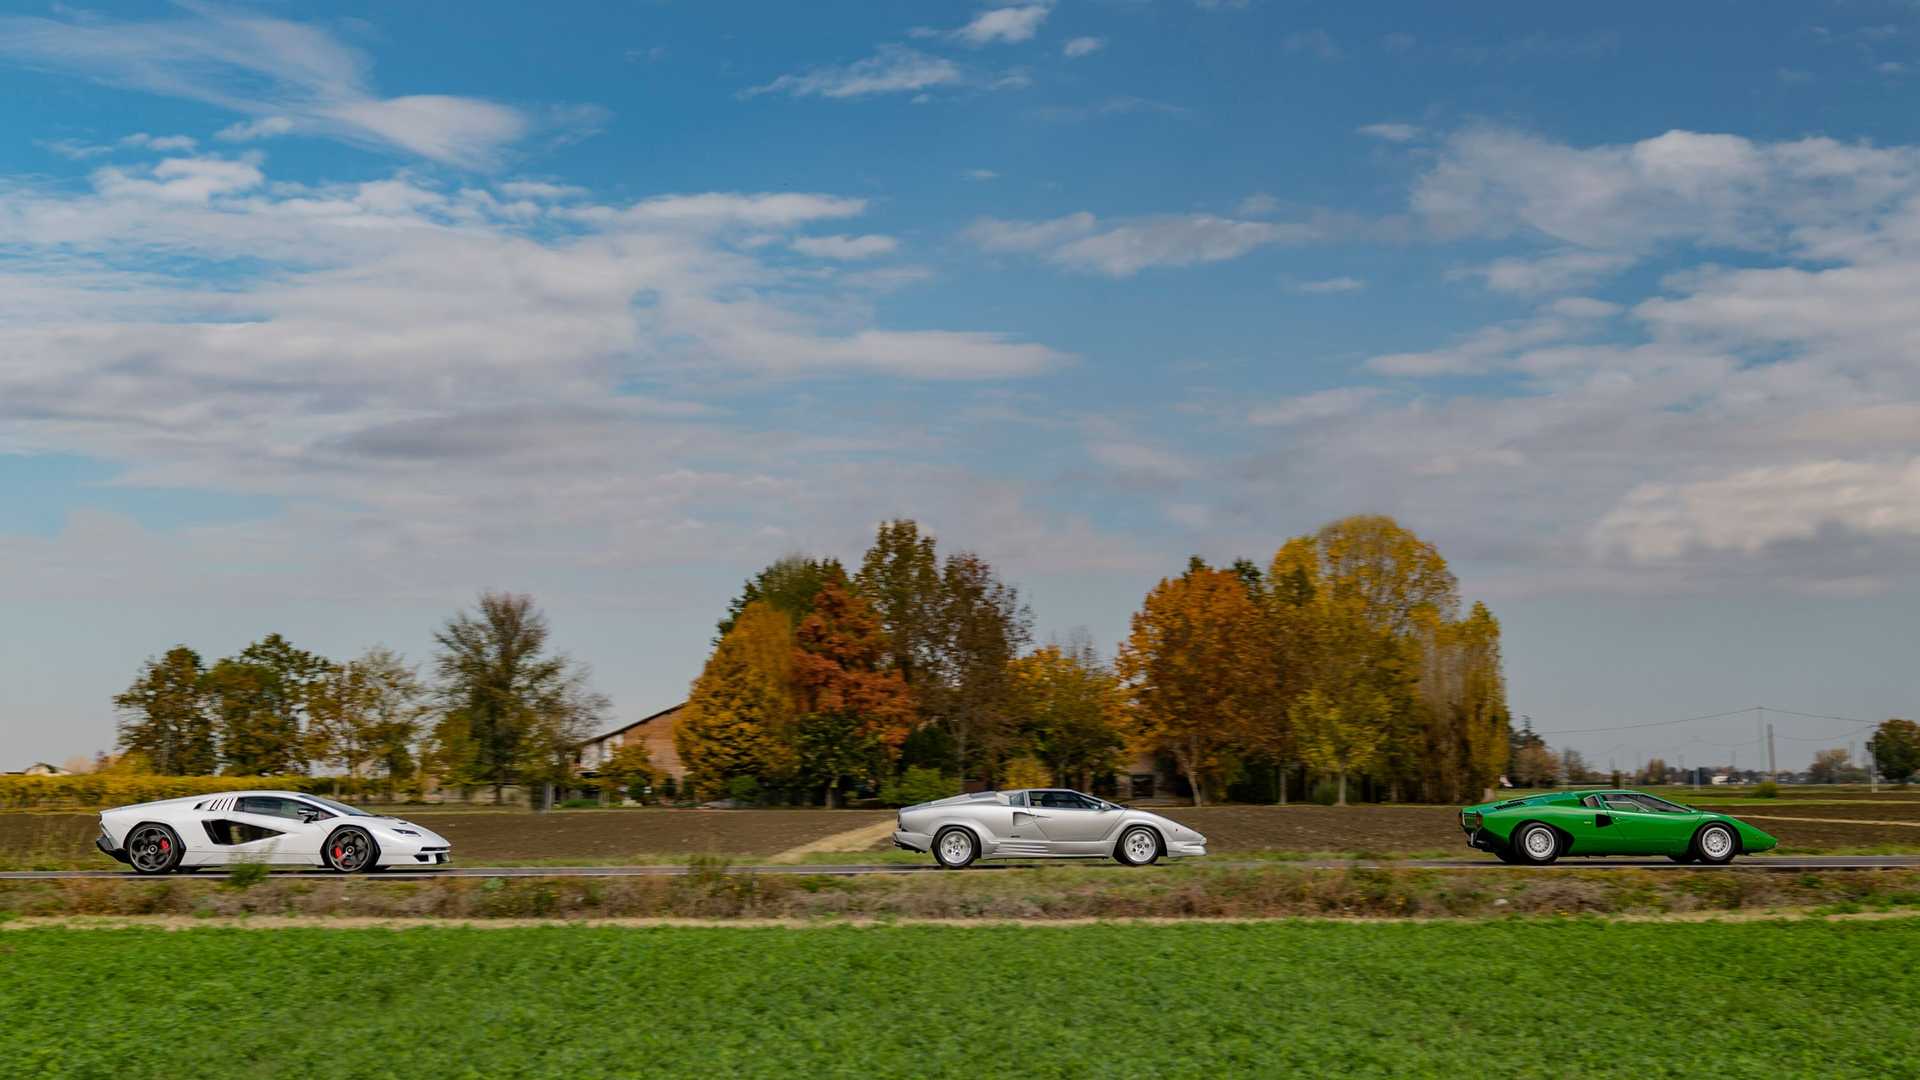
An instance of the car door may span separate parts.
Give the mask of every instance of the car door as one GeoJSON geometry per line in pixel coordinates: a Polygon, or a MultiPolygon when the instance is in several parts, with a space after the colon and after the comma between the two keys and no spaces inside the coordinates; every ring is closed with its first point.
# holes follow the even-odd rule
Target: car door
{"type": "Polygon", "coordinates": [[[1003,834],[998,850],[1002,853],[1015,853],[1041,855],[1053,853],[1047,837],[1040,827],[1041,816],[1045,813],[1030,797],[1036,793],[1023,791],[1009,794],[1010,823],[1007,831],[1003,834]]]}
{"type": "Polygon", "coordinates": [[[1046,837],[1050,850],[1056,854],[1086,854],[1100,851],[1117,823],[1114,813],[1104,809],[1106,803],[1074,791],[1051,790],[1030,793],[1038,804],[1039,827],[1046,837]]]}
{"type": "Polygon", "coordinates": [[[1607,813],[1612,816],[1612,824],[1604,833],[1609,853],[1630,854],[1658,854],[1668,851],[1669,816],[1659,813],[1630,796],[1613,795],[1604,798],[1607,813]]]}
{"type": "Polygon", "coordinates": [[[282,796],[245,796],[238,799],[233,809],[222,816],[236,826],[227,830],[229,862],[257,861],[272,864],[312,865],[319,862],[319,850],[327,832],[326,820],[333,815],[314,805],[282,796]]]}
{"type": "Polygon", "coordinates": [[[1693,834],[1702,816],[1700,812],[1644,794],[1634,794],[1631,798],[1646,809],[1648,815],[1645,826],[1652,839],[1649,853],[1668,854],[1681,854],[1691,846],[1693,834]]]}

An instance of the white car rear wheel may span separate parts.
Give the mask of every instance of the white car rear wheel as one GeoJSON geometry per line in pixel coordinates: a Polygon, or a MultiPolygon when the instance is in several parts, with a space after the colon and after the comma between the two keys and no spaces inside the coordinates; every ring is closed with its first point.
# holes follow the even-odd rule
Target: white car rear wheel
{"type": "Polygon", "coordinates": [[[167,873],[176,869],[184,853],[179,837],[170,826],[154,822],[145,822],[130,830],[125,847],[129,863],[136,873],[149,875],[167,873]]]}

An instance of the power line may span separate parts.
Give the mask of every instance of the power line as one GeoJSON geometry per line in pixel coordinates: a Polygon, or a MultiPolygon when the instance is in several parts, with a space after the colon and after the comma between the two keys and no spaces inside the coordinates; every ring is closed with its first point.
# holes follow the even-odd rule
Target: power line
{"type": "MultiPolygon", "coordinates": [[[[1826,714],[1815,714],[1757,705],[1723,712],[1668,720],[1582,729],[1564,729],[1534,732],[1541,736],[1603,733],[1679,725],[1693,722],[1726,718],[1748,713],[1774,712],[1804,718],[1840,721],[1860,725],[1852,731],[1812,737],[1800,737],[1784,735],[1778,737],[1798,741],[1819,741],[1835,738],[1843,738],[1877,726],[1876,722],[1861,720],[1857,718],[1826,714]]],[[[1764,741],[1763,736],[1736,744],[1714,744],[1728,747],[1745,746],[1764,741]]]]}
{"type": "Polygon", "coordinates": [[[1535,731],[1539,735],[1560,735],[1596,733],[1640,729],[1675,725],[1698,721],[1723,718],[1756,711],[1760,706],[1755,706],[1719,713],[1671,720],[1583,729],[1562,729],[1550,731],[1535,731]]]}

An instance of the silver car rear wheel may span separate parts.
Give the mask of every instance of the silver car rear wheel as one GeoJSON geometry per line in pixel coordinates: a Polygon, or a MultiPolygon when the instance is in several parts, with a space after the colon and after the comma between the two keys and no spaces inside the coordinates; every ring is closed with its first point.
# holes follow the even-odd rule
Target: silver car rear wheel
{"type": "Polygon", "coordinates": [[[950,827],[936,837],[933,846],[935,857],[942,866],[951,869],[961,869],[972,863],[978,857],[978,845],[973,835],[964,828],[950,827]]]}
{"type": "Polygon", "coordinates": [[[1158,839],[1151,830],[1143,826],[1135,826],[1128,829],[1122,836],[1116,848],[1116,859],[1128,866],[1144,866],[1152,864],[1159,856],[1160,852],[1158,839]]]}

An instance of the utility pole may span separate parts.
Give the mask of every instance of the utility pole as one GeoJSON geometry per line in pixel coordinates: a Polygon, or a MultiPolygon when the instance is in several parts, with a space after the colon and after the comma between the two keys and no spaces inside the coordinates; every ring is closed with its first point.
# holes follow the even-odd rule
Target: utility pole
{"type": "Polygon", "coordinates": [[[1766,748],[1769,774],[1771,779],[1777,783],[1778,773],[1776,762],[1773,726],[1769,721],[1766,725],[1766,748]]]}

